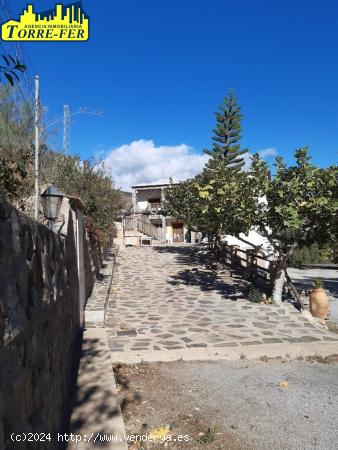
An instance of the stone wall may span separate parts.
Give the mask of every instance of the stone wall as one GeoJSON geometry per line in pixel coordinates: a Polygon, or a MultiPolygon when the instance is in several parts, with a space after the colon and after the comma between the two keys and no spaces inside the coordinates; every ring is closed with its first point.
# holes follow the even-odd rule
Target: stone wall
{"type": "MultiPolygon", "coordinates": [[[[103,260],[103,254],[100,243],[96,240],[90,237],[86,229],[84,231],[84,246],[83,250],[85,274],[85,288],[86,298],[89,298],[100,272],[100,268],[103,260]]],[[[68,222],[71,216],[74,224],[76,221],[76,211],[77,207],[76,202],[65,197],[63,199],[59,216],[55,223],[55,228],[58,234],[66,237],[68,233],[68,222]]],[[[40,216],[40,221],[44,220],[42,212],[40,216]]]]}
{"type": "Polygon", "coordinates": [[[103,259],[101,248],[99,242],[94,240],[90,238],[87,232],[85,232],[84,247],[84,262],[86,277],[86,281],[85,285],[86,289],[86,298],[88,299],[91,294],[97,278],[100,273],[100,269],[103,259]]]}
{"type": "Polygon", "coordinates": [[[55,433],[61,430],[62,422],[68,396],[72,363],[74,359],[74,351],[79,333],[78,281],[73,219],[70,213],[67,225],[67,237],[61,237],[20,213],[7,203],[0,202],[0,449],[49,449],[60,448],[55,439],[55,433]],[[10,440],[11,433],[24,433],[52,433],[53,442],[15,443],[10,440]]]}

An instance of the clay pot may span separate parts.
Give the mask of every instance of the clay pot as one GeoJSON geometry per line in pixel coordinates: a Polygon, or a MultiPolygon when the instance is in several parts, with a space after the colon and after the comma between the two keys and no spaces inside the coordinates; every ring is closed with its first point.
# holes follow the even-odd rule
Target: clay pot
{"type": "Polygon", "coordinates": [[[324,289],[322,288],[315,288],[311,291],[310,296],[310,311],[313,316],[317,318],[323,319],[327,319],[328,311],[328,297],[324,289]]]}

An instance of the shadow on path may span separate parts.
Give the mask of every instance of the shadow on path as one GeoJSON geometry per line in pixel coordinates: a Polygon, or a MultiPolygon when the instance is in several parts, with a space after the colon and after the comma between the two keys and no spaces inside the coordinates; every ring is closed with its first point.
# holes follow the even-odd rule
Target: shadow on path
{"type": "Polygon", "coordinates": [[[202,291],[216,292],[224,298],[235,301],[240,298],[245,298],[247,295],[248,284],[243,278],[238,271],[228,268],[221,270],[217,270],[217,265],[212,254],[204,248],[197,246],[169,246],[165,247],[152,247],[157,253],[170,253],[175,255],[175,262],[187,266],[187,268],[178,272],[177,274],[170,276],[169,284],[173,286],[183,285],[190,286],[196,286],[202,291]]]}
{"type": "MultiPolygon", "coordinates": [[[[92,433],[96,436],[112,435],[120,431],[120,411],[119,400],[113,387],[114,381],[108,346],[100,329],[89,329],[85,330],[76,387],[73,397],[71,418],[68,432],[88,437],[92,433]]],[[[76,443],[68,442],[68,445],[60,446],[59,448],[75,449],[80,448],[91,448],[89,440],[85,446],[83,441],[79,448],[76,443]]],[[[111,443],[102,441],[99,437],[98,447],[103,448],[111,448],[111,443]]]]}

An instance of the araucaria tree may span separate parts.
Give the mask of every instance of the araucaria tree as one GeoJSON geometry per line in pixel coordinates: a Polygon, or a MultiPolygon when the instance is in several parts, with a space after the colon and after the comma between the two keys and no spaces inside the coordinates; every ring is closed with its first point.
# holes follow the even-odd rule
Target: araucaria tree
{"type": "Polygon", "coordinates": [[[245,154],[248,150],[246,149],[241,150],[238,143],[241,138],[241,122],[242,118],[241,109],[238,104],[236,96],[234,92],[230,91],[223,101],[218,112],[215,113],[216,119],[216,127],[213,131],[214,135],[212,139],[214,142],[211,150],[204,150],[204,153],[210,156],[210,160],[206,163],[206,170],[215,170],[224,168],[230,169],[234,172],[238,172],[243,166],[245,162],[241,155],[245,154]]]}
{"type": "Polygon", "coordinates": [[[237,207],[245,207],[242,204],[242,195],[238,188],[243,184],[241,180],[243,179],[244,173],[242,169],[245,164],[245,160],[243,156],[247,153],[248,149],[241,149],[239,142],[241,138],[241,122],[242,118],[241,109],[233,92],[230,92],[223,102],[216,114],[216,126],[214,130],[212,139],[214,142],[211,150],[205,150],[205,152],[210,158],[201,174],[196,176],[195,180],[199,193],[203,216],[207,217],[213,233],[216,249],[219,248],[222,234],[226,234],[231,233],[235,234],[241,230],[244,226],[235,219],[237,207]]]}
{"type": "Polygon", "coordinates": [[[216,126],[213,132],[213,145],[211,150],[204,150],[210,157],[202,173],[191,179],[177,185],[173,185],[166,191],[166,210],[172,215],[185,220],[192,229],[196,228],[212,235],[218,247],[221,236],[229,228],[238,230],[238,224],[233,222],[231,210],[237,209],[241,202],[240,194],[237,188],[240,184],[239,180],[243,177],[242,167],[246,164],[242,155],[247,154],[247,149],[241,149],[238,142],[241,138],[241,121],[242,117],[241,110],[234,93],[230,92],[224,100],[216,114],[216,126]],[[226,210],[224,206],[225,198],[228,202],[226,210]]]}

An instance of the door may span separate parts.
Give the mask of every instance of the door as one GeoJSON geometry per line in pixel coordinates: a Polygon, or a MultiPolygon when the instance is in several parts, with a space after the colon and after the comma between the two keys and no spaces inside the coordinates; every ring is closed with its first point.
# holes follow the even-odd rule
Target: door
{"type": "Polygon", "coordinates": [[[184,242],[183,228],[183,224],[181,223],[173,223],[172,228],[173,226],[173,242],[176,243],[184,242]]]}

